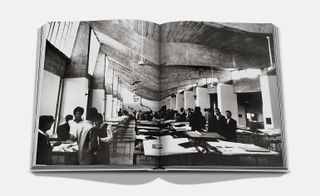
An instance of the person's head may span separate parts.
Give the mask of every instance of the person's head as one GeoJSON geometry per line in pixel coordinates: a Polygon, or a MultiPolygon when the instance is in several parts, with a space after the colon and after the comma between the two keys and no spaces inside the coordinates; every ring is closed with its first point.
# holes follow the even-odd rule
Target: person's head
{"type": "Polygon", "coordinates": [[[180,109],[181,114],[184,110],[184,108],[182,106],[180,109]]]}
{"type": "Polygon", "coordinates": [[[231,118],[232,114],[230,110],[226,110],[225,113],[227,118],[231,118]]]}
{"type": "Polygon", "coordinates": [[[103,115],[100,113],[96,113],[93,118],[93,122],[96,127],[99,127],[103,122],[103,115]]]}
{"type": "Polygon", "coordinates": [[[214,109],[214,113],[216,116],[220,116],[221,114],[220,110],[218,109],[220,108],[216,108],[214,109]]]}
{"type": "Polygon", "coordinates": [[[195,106],[195,113],[201,113],[201,109],[198,105],[196,108],[195,106]]]}
{"type": "Polygon", "coordinates": [[[82,120],[82,116],[84,112],[84,109],[83,108],[78,106],[78,107],[75,108],[73,112],[74,118],[75,116],[75,121],[79,122],[80,121],[82,120]]]}
{"type": "Polygon", "coordinates": [[[96,108],[89,108],[87,112],[86,119],[86,120],[91,121],[95,120],[96,117],[98,113],[96,108]]]}
{"type": "Polygon", "coordinates": [[[54,120],[53,116],[49,115],[42,115],[44,116],[40,116],[39,119],[39,123],[38,128],[45,133],[47,131],[50,129],[54,121],[54,120]]]}
{"type": "Polygon", "coordinates": [[[66,123],[67,122],[73,119],[73,116],[70,114],[68,114],[65,118],[66,123]]]}

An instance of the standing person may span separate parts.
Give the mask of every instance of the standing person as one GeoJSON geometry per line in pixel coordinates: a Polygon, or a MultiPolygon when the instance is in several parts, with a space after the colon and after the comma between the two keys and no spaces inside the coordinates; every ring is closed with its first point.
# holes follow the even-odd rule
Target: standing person
{"type": "Polygon", "coordinates": [[[205,114],[204,114],[206,121],[207,123],[209,118],[210,113],[210,109],[206,108],[204,110],[205,114]]]}
{"type": "Polygon", "coordinates": [[[235,141],[236,139],[237,122],[237,121],[232,118],[232,114],[230,110],[226,110],[225,112],[226,116],[226,124],[224,134],[224,138],[225,136],[228,140],[232,141],[235,141]]]}
{"type": "Polygon", "coordinates": [[[183,109],[185,108],[180,108],[180,114],[181,112],[179,121],[182,122],[186,122],[187,120],[187,115],[185,110],[183,109]]]}
{"type": "Polygon", "coordinates": [[[39,164],[52,164],[52,147],[46,135],[46,133],[51,127],[54,121],[54,120],[53,116],[50,116],[44,115],[39,117],[38,133],[37,148],[36,163],[39,164]]]}
{"type": "Polygon", "coordinates": [[[122,116],[123,114],[121,108],[120,108],[118,112],[118,116],[122,116]]]}
{"type": "Polygon", "coordinates": [[[93,122],[97,115],[97,110],[94,108],[90,108],[87,112],[87,116],[85,121],[84,121],[82,125],[76,133],[76,139],[79,146],[78,155],[78,160],[80,165],[87,165],[94,164],[97,153],[98,145],[98,139],[96,136],[93,122]]]}
{"type": "Polygon", "coordinates": [[[97,133],[99,145],[99,148],[97,156],[98,158],[98,164],[105,165],[109,165],[110,163],[110,147],[109,145],[112,140],[113,136],[112,131],[110,127],[107,123],[103,123],[103,118],[102,114],[98,113],[94,121],[95,126],[97,129],[97,133]]]}
{"type": "Polygon", "coordinates": [[[57,131],[58,140],[60,141],[64,141],[69,139],[70,137],[70,128],[69,121],[73,119],[73,116],[70,114],[65,117],[65,123],[61,125],[58,126],[57,131]]]}
{"type": "Polygon", "coordinates": [[[201,108],[199,107],[195,107],[195,109],[194,114],[193,112],[190,118],[190,122],[191,130],[194,131],[203,131],[201,130],[205,129],[205,119],[201,112],[201,108]]]}
{"type": "Polygon", "coordinates": [[[214,111],[214,115],[209,115],[208,124],[208,131],[211,132],[215,132],[221,134],[219,135],[223,135],[224,129],[225,129],[226,121],[225,117],[222,115],[219,109],[220,108],[215,108],[214,111]]]}
{"type": "Polygon", "coordinates": [[[84,112],[84,109],[81,107],[79,106],[75,108],[73,112],[74,118],[74,120],[69,122],[70,128],[70,136],[71,138],[75,138],[76,135],[78,130],[82,128],[81,127],[84,121],[83,122],[82,116],[84,112]]]}

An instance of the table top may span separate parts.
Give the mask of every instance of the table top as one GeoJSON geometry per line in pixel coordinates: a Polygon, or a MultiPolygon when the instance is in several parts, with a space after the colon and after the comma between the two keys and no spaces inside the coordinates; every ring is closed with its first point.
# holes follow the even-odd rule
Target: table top
{"type": "Polygon", "coordinates": [[[188,138],[173,138],[172,136],[168,135],[166,136],[162,136],[155,140],[144,140],[143,142],[144,150],[144,154],[147,156],[163,156],[172,155],[189,154],[198,153],[198,152],[195,147],[185,148],[179,145],[180,144],[187,142],[189,142],[188,138]]]}
{"type": "Polygon", "coordinates": [[[160,130],[160,128],[156,126],[149,126],[137,125],[137,129],[141,129],[152,130],[160,130]]]}
{"type": "Polygon", "coordinates": [[[205,139],[203,140],[208,139],[225,139],[224,137],[219,134],[215,132],[205,132],[191,131],[187,131],[186,133],[188,137],[195,139],[205,139]]]}
{"type": "Polygon", "coordinates": [[[207,142],[210,146],[214,147],[214,148],[222,153],[222,155],[277,155],[280,153],[272,151],[265,148],[260,147],[253,144],[247,144],[241,143],[231,142],[219,140],[216,142],[207,142]]]}

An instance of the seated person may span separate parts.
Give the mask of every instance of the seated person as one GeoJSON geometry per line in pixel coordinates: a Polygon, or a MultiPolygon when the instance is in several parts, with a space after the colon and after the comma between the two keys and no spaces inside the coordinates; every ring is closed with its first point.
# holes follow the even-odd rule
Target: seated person
{"type": "Polygon", "coordinates": [[[66,116],[65,119],[66,122],[63,124],[58,126],[57,131],[58,140],[60,141],[64,141],[70,139],[70,128],[69,121],[73,119],[73,116],[69,114],[69,115],[66,116]]]}
{"type": "Polygon", "coordinates": [[[52,147],[49,141],[47,135],[46,137],[46,132],[50,129],[54,121],[54,120],[53,116],[45,115],[44,116],[40,116],[39,120],[38,131],[37,150],[36,160],[36,164],[52,164],[52,147]]]}

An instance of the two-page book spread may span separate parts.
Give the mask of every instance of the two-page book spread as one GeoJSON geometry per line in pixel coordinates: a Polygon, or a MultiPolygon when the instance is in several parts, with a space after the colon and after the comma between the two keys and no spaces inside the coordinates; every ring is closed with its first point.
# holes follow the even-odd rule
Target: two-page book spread
{"type": "Polygon", "coordinates": [[[151,171],[155,170],[174,171],[180,170],[207,171],[287,171],[281,78],[278,42],[278,29],[270,23],[231,23],[192,21],[180,21],[161,24],[138,20],[106,20],[98,21],[64,22],[56,21],[47,23],[40,28],[38,36],[38,44],[33,131],[32,162],[32,171],[63,171],[134,170],[151,171]]]}

